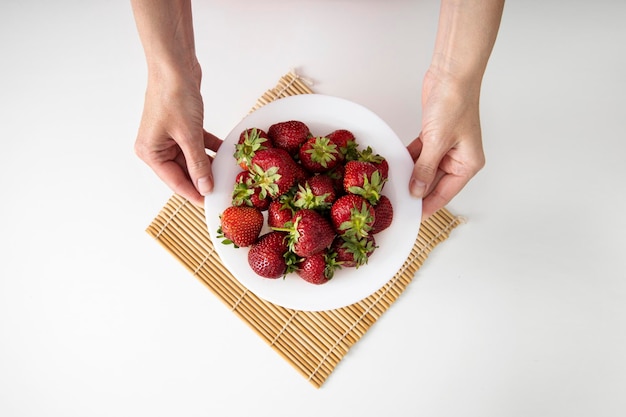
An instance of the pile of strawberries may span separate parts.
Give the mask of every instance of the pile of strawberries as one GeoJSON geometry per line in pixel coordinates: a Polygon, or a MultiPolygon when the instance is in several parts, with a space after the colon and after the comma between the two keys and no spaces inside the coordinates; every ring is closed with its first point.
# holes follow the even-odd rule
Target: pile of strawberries
{"type": "Polygon", "coordinates": [[[232,204],[221,213],[218,236],[226,244],[232,244],[236,247],[249,247],[248,262],[253,271],[261,277],[278,278],[294,272],[309,283],[323,284],[332,278],[335,270],[342,267],[358,267],[364,265],[377,247],[374,235],[390,226],[393,216],[391,201],[381,192],[388,179],[389,168],[386,159],[368,147],[361,150],[352,132],[344,129],[336,130],[324,136],[314,136],[305,123],[295,120],[274,123],[265,131],[255,127],[242,131],[233,155],[242,170],[236,177],[232,195],[232,204]],[[261,235],[265,220],[265,210],[270,231],[261,235]]]}

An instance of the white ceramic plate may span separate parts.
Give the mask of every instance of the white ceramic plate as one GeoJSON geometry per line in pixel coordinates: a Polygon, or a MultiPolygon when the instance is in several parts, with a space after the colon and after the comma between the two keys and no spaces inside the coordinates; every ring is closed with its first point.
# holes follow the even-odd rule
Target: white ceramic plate
{"type": "Polygon", "coordinates": [[[422,206],[422,200],[411,197],[408,191],[408,183],[413,167],[413,162],[406,148],[388,125],[374,113],[360,105],[340,98],[316,94],[307,94],[284,98],[270,103],[249,115],[236,126],[226,138],[220,148],[213,163],[215,182],[214,192],[205,198],[205,209],[207,226],[216,250],[225,266],[246,288],[261,298],[284,307],[298,310],[317,311],[341,308],[359,301],[373,294],[391,279],[401,267],[411,251],[419,230],[422,206]],[[247,128],[255,127],[266,130],[274,123],[289,120],[299,120],[307,124],[314,135],[321,136],[341,128],[353,131],[361,150],[370,145],[375,152],[385,157],[389,163],[389,179],[382,192],[389,197],[394,207],[394,218],[389,228],[375,235],[378,247],[369,260],[368,264],[358,268],[345,268],[336,271],[334,278],[325,284],[317,286],[306,282],[294,273],[283,279],[265,279],[253,273],[247,262],[248,249],[224,245],[216,237],[221,212],[230,205],[235,176],[241,171],[233,156],[235,146],[242,131],[247,128]]]}

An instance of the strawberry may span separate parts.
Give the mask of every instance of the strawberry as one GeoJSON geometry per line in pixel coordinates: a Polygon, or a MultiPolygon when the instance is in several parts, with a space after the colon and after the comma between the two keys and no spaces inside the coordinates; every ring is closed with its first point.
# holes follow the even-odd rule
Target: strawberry
{"type": "Polygon", "coordinates": [[[375,212],[373,206],[364,198],[355,194],[346,194],[335,201],[330,210],[330,217],[333,225],[337,233],[349,237],[357,236],[358,238],[367,236],[371,230],[375,220],[375,212]]]}
{"type": "Polygon", "coordinates": [[[246,204],[251,206],[250,197],[254,192],[253,187],[253,180],[250,175],[249,171],[240,171],[235,178],[235,183],[232,194],[232,205],[238,206],[246,204]]]}
{"type": "Polygon", "coordinates": [[[295,163],[290,156],[285,150],[278,148],[270,148],[256,152],[251,161],[251,172],[254,177],[254,180],[262,190],[260,195],[261,199],[265,197],[265,193],[274,199],[285,193],[291,188],[295,181],[295,174],[294,167],[295,163]]]}
{"type": "Polygon", "coordinates": [[[266,195],[263,199],[261,196],[262,191],[261,187],[257,186],[250,174],[249,171],[242,171],[236,176],[234,189],[232,195],[232,205],[238,206],[242,205],[246,205],[255,207],[262,211],[267,210],[272,199],[266,195]]]}
{"type": "Polygon", "coordinates": [[[384,184],[387,180],[388,182],[389,170],[389,166],[387,160],[383,158],[382,160],[378,162],[374,162],[375,167],[376,166],[380,173],[381,178],[384,184]]]}
{"type": "Polygon", "coordinates": [[[294,263],[289,256],[285,232],[272,231],[260,236],[256,243],[253,244],[248,252],[248,263],[253,271],[261,277],[275,279],[285,275],[296,269],[290,265],[294,263]]]}
{"type": "Polygon", "coordinates": [[[311,134],[307,125],[300,121],[292,120],[274,124],[269,127],[267,133],[275,147],[283,149],[287,151],[292,156],[298,155],[299,148],[309,137],[311,134]]]}
{"type": "Polygon", "coordinates": [[[302,165],[298,163],[297,164],[295,160],[291,160],[293,161],[293,168],[295,179],[294,183],[298,184],[302,183],[308,179],[311,175],[311,173],[306,170],[302,165]]]}
{"type": "Polygon", "coordinates": [[[294,198],[294,206],[298,208],[304,208],[320,210],[324,210],[329,208],[335,200],[336,194],[332,179],[325,175],[318,174],[311,177],[303,185],[299,185],[294,198]]]}
{"type": "Polygon", "coordinates": [[[328,176],[333,180],[333,184],[335,191],[338,196],[344,193],[343,182],[345,171],[345,167],[343,164],[339,164],[333,169],[324,174],[328,176]]]}
{"type": "Polygon", "coordinates": [[[268,214],[267,221],[269,226],[273,228],[284,228],[286,224],[291,221],[294,213],[294,211],[289,202],[285,202],[282,198],[271,202],[268,208],[268,214]]]}
{"type": "Polygon", "coordinates": [[[331,251],[333,251],[337,254],[336,261],[341,264],[342,267],[355,267],[357,268],[367,263],[369,258],[376,248],[377,248],[374,236],[370,235],[360,238],[345,238],[341,236],[337,236],[331,245],[331,251]]]}
{"type": "Polygon", "coordinates": [[[369,162],[371,163],[379,170],[382,181],[386,181],[388,178],[389,167],[387,160],[379,154],[375,154],[372,148],[368,146],[367,148],[362,151],[358,153],[358,161],[369,162]]]}
{"type": "Polygon", "coordinates": [[[303,259],[298,265],[296,272],[301,278],[310,283],[317,285],[321,285],[327,283],[334,275],[334,271],[340,267],[339,263],[336,262],[336,254],[325,249],[303,259]]]}
{"type": "Polygon", "coordinates": [[[241,133],[238,142],[235,146],[235,152],[233,156],[236,158],[237,162],[243,170],[248,170],[253,156],[257,151],[272,147],[272,145],[266,132],[260,129],[254,128],[248,128],[241,133]]]}
{"type": "Polygon", "coordinates": [[[311,189],[313,194],[319,196],[327,194],[325,202],[331,204],[335,201],[337,192],[336,193],[335,185],[333,179],[326,175],[314,175],[307,181],[311,189]]]}
{"type": "Polygon", "coordinates": [[[333,168],[341,162],[342,158],[337,145],[329,139],[325,137],[311,137],[300,147],[299,154],[300,163],[310,172],[314,173],[325,172],[333,168]]]}
{"type": "Polygon", "coordinates": [[[289,249],[297,255],[303,257],[307,257],[320,251],[328,247],[333,241],[335,236],[335,232],[331,223],[322,214],[310,209],[300,209],[294,215],[292,221],[287,224],[284,228],[275,228],[273,230],[284,231],[289,234],[288,239],[289,249]]]}
{"type": "Polygon", "coordinates": [[[345,192],[350,193],[357,194],[367,199],[371,204],[375,204],[380,197],[381,192],[386,180],[382,178],[380,172],[373,163],[361,161],[350,161],[345,164],[345,170],[343,184],[345,192]]]}
{"type": "Polygon", "coordinates": [[[256,208],[248,206],[230,206],[223,211],[220,217],[220,226],[218,230],[218,238],[223,238],[222,244],[233,244],[237,247],[244,247],[252,245],[258,238],[262,228],[264,221],[261,211],[256,208]]]}
{"type": "Polygon", "coordinates": [[[388,197],[382,194],[378,202],[374,207],[375,215],[375,221],[372,227],[371,233],[373,234],[378,233],[385,229],[389,227],[393,219],[393,207],[388,197]]]}
{"type": "Polygon", "coordinates": [[[348,161],[352,160],[356,160],[358,157],[358,152],[357,150],[358,146],[354,134],[350,131],[343,129],[339,129],[332,132],[326,136],[333,142],[337,145],[338,148],[343,159],[348,161]]]}

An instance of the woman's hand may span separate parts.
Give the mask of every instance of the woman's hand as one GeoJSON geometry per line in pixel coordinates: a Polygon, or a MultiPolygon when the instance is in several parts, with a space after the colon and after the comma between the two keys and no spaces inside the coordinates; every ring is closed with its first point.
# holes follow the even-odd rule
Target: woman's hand
{"type": "Polygon", "coordinates": [[[136,153],[172,190],[197,205],[203,205],[203,196],[211,192],[213,187],[213,178],[210,159],[205,149],[217,151],[222,141],[203,129],[203,102],[200,92],[200,83],[201,73],[198,65],[192,77],[181,77],[171,74],[151,74],[146,93],[143,113],[138,135],[135,144],[136,153]]]}
{"type": "Polygon", "coordinates": [[[505,0],[442,0],[436,39],[432,62],[424,78],[422,93],[422,132],[408,147],[415,164],[409,187],[411,194],[423,200],[422,220],[428,217],[448,203],[485,164],[479,114],[479,101],[482,78],[497,35],[505,0]]]}
{"type": "Polygon", "coordinates": [[[464,86],[452,79],[448,79],[429,70],[425,77],[422,93],[423,117],[421,134],[407,147],[415,163],[409,186],[412,196],[423,198],[423,207],[422,218],[425,219],[448,203],[484,165],[485,161],[483,150],[479,114],[478,91],[464,86]]]}
{"type": "Polygon", "coordinates": [[[202,73],[196,55],[191,4],[190,0],[130,0],[145,54],[148,70],[148,81],[142,118],[135,144],[135,151],[173,191],[198,205],[203,205],[203,196],[211,192],[213,188],[213,176],[211,170],[211,160],[204,149],[217,151],[222,141],[203,129],[204,108],[200,88],[202,73]]]}

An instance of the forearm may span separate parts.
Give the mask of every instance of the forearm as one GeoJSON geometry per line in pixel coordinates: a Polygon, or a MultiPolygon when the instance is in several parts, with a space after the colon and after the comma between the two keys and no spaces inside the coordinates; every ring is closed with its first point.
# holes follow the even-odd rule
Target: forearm
{"type": "Polygon", "coordinates": [[[437,33],[431,68],[441,76],[448,77],[469,87],[479,88],[498,32],[504,4],[504,0],[442,0],[437,33]]]}
{"type": "Polygon", "coordinates": [[[177,75],[185,77],[198,71],[198,63],[196,58],[191,5],[191,0],[131,0],[135,21],[145,54],[148,67],[149,77],[169,75],[177,75]]]}

